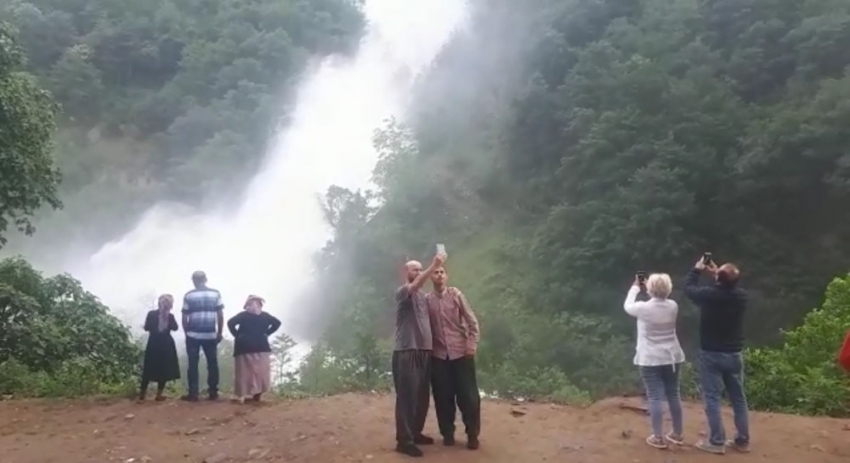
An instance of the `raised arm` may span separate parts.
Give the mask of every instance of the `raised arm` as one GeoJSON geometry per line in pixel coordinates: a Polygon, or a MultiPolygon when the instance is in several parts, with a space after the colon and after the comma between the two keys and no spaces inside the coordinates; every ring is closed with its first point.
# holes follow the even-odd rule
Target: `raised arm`
{"type": "Polygon", "coordinates": [[[705,286],[701,286],[699,283],[699,278],[701,273],[701,269],[694,268],[686,275],[684,286],[684,293],[687,298],[696,304],[699,304],[706,299],[708,295],[712,290],[712,288],[705,286]]]}
{"type": "Polygon", "coordinates": [[[477,349],[477,345],[480,338],[480,328],[476,317],[468,301],[463,293],[455,288],[453,288],[457,296],[460,303],[461,315],[469,331],[467,341],[466,355],[475,355],[477,349]]]}
{"type": "Polygon", "coordinates": [[[636,317],[639,315],[640,309],[644,304],[643,302],[636,301],[637,296],[640,291],[640,287],[637,285],[633,285],[628,292],[625,300],[623,305],[625,312],[634,317],[636,317]]]}
{"type": "Polygon", "coordinates": [[[266,313],[268,317],[269,321],[269,326],[266,333],[269,337],[276,332],[280,328],[281,324],[280,320],[270,314],[266,313]]]}
{"type": "Polygon", "coordinates": [[[435,270],[443,265],[446,259],[445,254],[437,254],[433,259],[431,264],[425,269],[411,282],[405,284],[400,288],[402,288],[396,296],[397,298],[402,297],[406,298],[420,289],[430,278],[435,270]]]}

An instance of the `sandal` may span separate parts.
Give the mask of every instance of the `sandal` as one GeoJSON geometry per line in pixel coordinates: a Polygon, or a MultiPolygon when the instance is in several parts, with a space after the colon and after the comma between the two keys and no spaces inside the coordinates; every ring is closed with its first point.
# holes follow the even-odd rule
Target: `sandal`
{"type": "Polygon", "coordinates": [[[645,440],[648,445],[657,449],[667,449],[668,447],[662,438],[654,435],[651,435],[645,440]]]}
{"type": "Polygon", "coordinates": [[[679,446],[684,445],[684,440],[681,436],[675,435],[672,431],[667,434],[666,433],[665,439],[669,442],[675,445],[679,446]]]}

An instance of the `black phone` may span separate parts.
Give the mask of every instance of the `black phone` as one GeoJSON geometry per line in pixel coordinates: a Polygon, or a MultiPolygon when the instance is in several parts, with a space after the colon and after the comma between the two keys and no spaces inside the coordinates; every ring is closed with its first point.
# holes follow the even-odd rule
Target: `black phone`
{"type": "Polygon", "coordinates": [[[702,262],[703,260],[703,264],[708,265],[710,265],[712,262],[712,253],[710,252],[705,252],[703,255],[702,262]]]}
{"type": "Polygon", "coordinates": [[[636,276],[638,280],[640,283],[644,283],[646,280],[646,272],[642,271],[640,271],[636,273],[636,276]]]}

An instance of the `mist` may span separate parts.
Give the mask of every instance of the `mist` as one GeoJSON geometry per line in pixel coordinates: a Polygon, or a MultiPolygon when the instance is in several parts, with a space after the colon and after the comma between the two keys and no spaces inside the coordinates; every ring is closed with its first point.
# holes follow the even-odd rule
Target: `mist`
{"type": "Polygon", "coordinates": [[[64,268],[81,281],[87,289],[100,297],[123,320],[137,331],[155,294],[170,293],[178,299],[191,287],[190,274],[197,269],[207,272],[210,286],[221,291],[227,317],[237,313],[248,294],[259,294],[267,300],[266,310],[282,319],[284,332],[303,342],[303,333],[289,331],[286,324],[300,311],[311,310],[298,304],[299,298],[313,283],[313,258],[331,235],[321,211],[320,198],[332,184],[351,189],[368,188],[377,157],[371,143],[372,133],[391,117],[404,119],[414,79],[433,59],[465,14],[463,0],[367,0],[363,8],[369,27],[354,58],[332,57],[325,59],[304,76],[288,126],[275,137],[259,171],[244,190],[238,208],[197,211],[181,204],[162,202],[146,211],[130,233],[106,244],[88,258],[73,261],[64,268]]]}

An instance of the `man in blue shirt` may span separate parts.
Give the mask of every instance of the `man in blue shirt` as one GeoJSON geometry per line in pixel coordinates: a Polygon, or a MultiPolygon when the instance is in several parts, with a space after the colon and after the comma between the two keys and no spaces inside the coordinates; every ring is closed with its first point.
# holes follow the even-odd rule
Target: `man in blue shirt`
{"type": "Polygon", "coordinates": [[[223,313],[224,306],[219,291],[207,287],[207,278],[204,272],[197,271],[192,274],[192,279],[195,289],[188,291],[184,297],[182,312],[182,318],[186,341],[186,348],[188,360],[188,395],[184,396],[183,400],[193,402],[198,400],[199,394],[199,365],[200,351],[203,350],[207,363],[209,400],[218,400],[219,370],[217,360],[217,345],[222,339],[222,333],[224,324],[223,313]]]}

